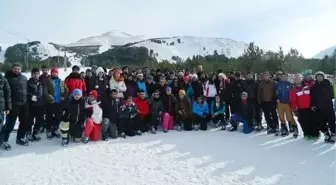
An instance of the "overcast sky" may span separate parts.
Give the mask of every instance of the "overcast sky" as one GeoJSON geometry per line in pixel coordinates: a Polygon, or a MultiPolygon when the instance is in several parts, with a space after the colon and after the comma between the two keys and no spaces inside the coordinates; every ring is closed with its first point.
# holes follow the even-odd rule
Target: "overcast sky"
{"type": "Polygon", "coordinates": [[[89,36],[99,35],[110,30],[117,29],[135,35],[144,35],[149,37],[186,35],[228,38],[243,41],[247,43],[253,41],[262,48],[276,50],[280,46],[287,50],[291,47],[296,48],[307,57],[311,57],[320,51],[336,44],[336,0],[233,0],[112,0],[0,0],[0,44],[2,43],[11,44],[24,41],[24,37],[34,40],[67,44],[89,36]],[[3,29],[18,35],[12,35],[2,30],[3,29]]]}

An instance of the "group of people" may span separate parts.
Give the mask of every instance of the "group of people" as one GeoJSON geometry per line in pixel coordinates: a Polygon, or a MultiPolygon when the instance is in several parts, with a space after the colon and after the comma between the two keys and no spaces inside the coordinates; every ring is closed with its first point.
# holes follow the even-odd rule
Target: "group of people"
{"type": "Polygon", "coordinates": [[[294,138],[298,137],[298,128],[297,123],[301,125],[305,139],[315,139],[319,137],[320,130],[325,136],[325,142],[335,142],[335,114],[332,101],[336,94],[336,85],[332,86],[331,82],[326,79],[323,72],[316,72],[315,78],[309,73],[296,75],[293,83],[288,81],[288,74],[279,71],[273,76],[268,72],[260,74],[256,80],[251,72],[243,75],[239,72],[232,72],[225,74],[220,70],[215,73],[207,74],[203,72],[202,66],[199,66],[197,71],[184,70],[178,71],[164,71],[146,68],[130,70],[126,65],[122,69],[114,68],[108,71],[104,68],[95,66],[80,73],[80,66],[73,66],[72,71],[64,80],[59,78],[59,72],[57,68],[49,69],[45,67],[32,69],[30,79],[23,75],[19,64],[13,64],[11,71],[7,71],[4,76],[0,75],[0,111],[5,113],[0,115],[0,144],[3,149],[10,150],[9,137],[14,128],[17,118],[19,119],[19,126],[16,139],[16,144],[26,146],[31,142],[42,140],[40,134],[46,132],[46,139],[61,138],[63,146],[67,146],[70,140],[87,143],[91,141],[106,140],[113,138],[140,135],[146,131],[155,134],[160,126],[165,133],[171,130],[208,130],[208,123],[212,123],[217,127],[232,132],[237,130],[241,122],[245,134],[266,129],[268,134],[286,136],[292,133],[294,138]],[[262,113],[267,123],[267,129],[262,126],[262,113]],[[3,125],[5,114],[7,119],[3,125]],[[298,117],[298,123],[294,117],[298,117]]]}

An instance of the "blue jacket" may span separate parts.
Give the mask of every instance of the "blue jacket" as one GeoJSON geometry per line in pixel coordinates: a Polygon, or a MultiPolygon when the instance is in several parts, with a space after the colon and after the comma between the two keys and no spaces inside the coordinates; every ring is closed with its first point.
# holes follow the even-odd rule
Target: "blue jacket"
{"type": "Polygon", "coordinates": [[[224,114],[225,110],[225,104],[221,103],[219,107],[220,108],[216,108],[216,104],[215,101],[212,101],[211,105],[211,109],[210,111],[211,115],[214,115],[215,113],[220,114],[224,114]]]}
{"type": "Polygon", "coordinates": [[[185,96],[190,100],[193,95],[194,95],[194,91],[190,83],[184,87],[184,90],[186,94],[185,96]]]}
{"type": "Polygon", "coordinates": [[[194,113],[204,118],[209,114],[209,110],[208,105],[206,101],[204,101],[203,105],[200,105],[196,102],[198,101],[195,101],[192,106],[192,109],[193,113],[194,113]],[[206,115],[203,114],[206,113],[206,115]]]}
{"type": "Polygon", "coordinates": [[[60,84],[61,82],[59,78],[53,80],[54,86],[54,95],[53,99],[54,97],[54,102],[56,103],[60,103],[61,101],[61,93],[60,84]]]}
{"type": "Polygon", "coordinates": [[[276,96],[278,100],[280,100],[281,103],[289,103],[290,101],[290,97],[289,99],[290,93],[290,89],[292,88],[292,84],[290,82],[286,81],[279,81],[276,86],[276,96]]]}
{"type": "Polygon", "coordinates": [[[137,84],[137,86],[138,90],[142,90],[145,91],[146,97],[148,97],[147,88],[146,87],[146,83],[143,81],[139,81],[138,79],[137,84]]]}

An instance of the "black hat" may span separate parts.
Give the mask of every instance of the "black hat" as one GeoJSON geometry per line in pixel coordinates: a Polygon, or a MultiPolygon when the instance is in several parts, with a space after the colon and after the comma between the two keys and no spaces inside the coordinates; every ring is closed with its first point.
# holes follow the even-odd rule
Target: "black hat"
{"type": "Polygon", "coordinates": [[[241,76],[240,72],[236,72],[234,73],[235,77],[239,77],[237,78],[241,77],[241,76]]]}

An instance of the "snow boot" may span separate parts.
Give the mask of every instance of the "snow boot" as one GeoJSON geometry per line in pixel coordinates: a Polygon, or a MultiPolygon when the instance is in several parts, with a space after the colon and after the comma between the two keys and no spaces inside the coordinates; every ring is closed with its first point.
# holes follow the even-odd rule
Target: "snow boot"
{"type": "Polygon", "coordinates": [[[194,130],[197,131],[199,130],[200,126],[201,125],[197,123],[192,126],[194,126],[194,130]]]}
{"type": "Polygon", "coordinates": [[[62,141],[62,145],[63,147],[67,147],[69,143],[69,140],[67,139],[63,139],[62,141]]]}
{"type": "Polygon", "coordinates": [[[237,131],[238,128],[236,127],[232,127],[227,131],[232,132],[237,131]]]}
{"type": "Polygon", "coordinates": [[[126,134],[124,132],[120,134],[119,137],[121,137],[125,139],[126,138],[126,134]]]}
{"type": "Polygon", "coordinates": [[[181,126],[179,125],[176,126],[176,131],[181,131],[181,126]]]}
{"type": "Polygon", "coordinates": [[[83,140],[83,143],[86,144],[89,142],[89,137],[85,137],[83,140]]]}
{"type": "Polygon", "coordinates": [[[299,134],[298,128],[296,124],[294,125],[293,126],[294,131],[293,134],[293,138],[296,139],[298,138],[299,134]]]}
{"type": "Polygon", "coordinates": [[[225,121],[224,120],[221,124],[221,129],[222,131],[226,130],[227,122],[225,121]]]}
{"type": "Polygon", "coordinates": [[[282,130],[281,128],[282,132],[281,130],[281,136],[285,137],[285,136],[289,135],[289,132],[286,125],[282,125],[282,130]]]}
{"type": "Polygon", "coordinates": [[[290,133],[294,133],[295,131],[295,126],[297,125],[292,125],[290,122],[289,127],[289,131],[290,133]]]}
{"type": "Polygon", "coordinates": [[[41,138],[39,134],[37,133],[36,133],[32,135],[33,139],[33,140],[39,142],[37,141],[41,141],[41,138]]]}
{"type": "Polygon", "coordinates": [[[267,134],[274,134],[278,132],[277,129],[273,128],[268,128],[267,130],[267,134]]]}
{"type": "Polygon", "coordinates": [[[153,126],[151,129],[151,133],[154,134],[156,134],[156,130],[153,126]]]}
{"type": "Polygon", "coordinates": [[[108,133],[107,132],[103,132],[102,135],[102,140],[104,141],[108,141],[108,133]]]}
{"type": "Polygon", "coordinates": [[[335,141],[336,137],[335,139],[336,135],[333,133],[330,134],[328,131],[328,134],[325,134],[325,142],[328,143],[335,143],[335,141]]]}
{"type": "Polygon", "coordinates": [[[26,146],[30,145],[29,144],[28,140],[25,138],[20,138],[22,139],[17,139],[16,142],[17,145],[26,146]]]}
{"type": "Polygon", "coordinates": [[[11,145],[7,143],[9,142],[4,142],[1,144],[1,148],[3,148],[5,150],[11,150],[11,145]]]}
{"type": "Polygon", "coordinates": [[[136,135],[141,136],[142,134],[142,133],[139,129],[136,133],[136,135]]]}
{"type": "Polygon", "coordinates": [[[52,133],[47,131],[46,134],[47,139],[50,140],[53,138],[52,133]]]}
{"type": "Polygon", "coordinates": [[[33,134],[32,136],[31,132],[29,132],[26,134],[26,138],[29,142],[33,142],[34,141],[33,134]]]}
{"type": "Polygon", "coordinates": [[[60,138],[61,136],[57,131],[53,131],[51,132],[52,136],[53,137],[60,138]]]}

